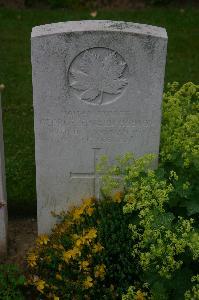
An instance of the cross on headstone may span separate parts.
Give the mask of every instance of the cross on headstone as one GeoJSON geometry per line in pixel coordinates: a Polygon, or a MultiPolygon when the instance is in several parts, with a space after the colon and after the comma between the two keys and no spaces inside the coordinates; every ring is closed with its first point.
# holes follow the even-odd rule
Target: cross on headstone
{"type": "Polygon", "coordinates": [[[93,192],[96,198],[99,198],[100,193],[99,188],[99,181],[101,177],[96,171],[96,170],[97,152],[101,149],[99,148],[92,148],[94,151],[93,157],[94,161],[93,164],[94,168],[93,172],[87,172],[85,173],[81,172],[73,173],[75,172],[70,172],[70,178],[73,179],[92,179],[94,184],[93,187],[93,192]]]}

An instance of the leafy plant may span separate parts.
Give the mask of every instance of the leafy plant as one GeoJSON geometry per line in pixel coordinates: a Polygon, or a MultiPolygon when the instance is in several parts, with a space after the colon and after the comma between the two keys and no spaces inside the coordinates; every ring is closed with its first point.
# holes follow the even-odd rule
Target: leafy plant
{"type": "Polygon", "coordinates": [[[18,268],[14,265],[0,265],[0,299],[5,300],[21,300],[25,299],[22,292],[25,282],[25,278],[20,272],[18,268]]]}
{"type": "Polygon", "coordinates": [[[161,152],[160,150],[161,166],[164,168],[165,176],[168,177],[171,170],[173,170],[178,174],[178,179],[174,184],[173,194],[170,200],[169,204],[173,211],[180,212],[178,207],[181,207],[181,214],[192,216],[199,213],[199,187],[198,183],[199,173],[199,86],[192,83],[186,83],[181,88],[177,82],[169,84],[163,100],[163,116],[161,138],[161,152]]]}
{"type": "Polygon", "coordinates": [[[43,235],[38,238],[35,248],[31,250],[28,256],[29,274],[28,283],[34,293],[37,292],[39,299],[69,299],[120,299],[122,293],[130,284],[134,279],[137,267],[135,263],[131,258],[132,241],[130,237],[130,230],[127,228],[130,221],[130,216],[123,216],[122,194],[118,193],[111,198],[97,201],[93,198],[85,199],[80,207],[76,207],[72,209],[67,213],[63,213],[60,217],[60,224],[56,225],[50,236],[43,235]]]}
{"type": "Polygon", "coordinates": [[[171,170],[169,178],[164,178],[164,172],[160,169],[154,171],[150,170],[150,163],[153,159],[153,155],[147,155],[136,160],[132,154],[128,154],[123,157],[118,157],[115,164],[110,166],[104,157],[98,169],[104,173],[102,189],[104,195],[110,195],[119,189],[124,194],[124,214],[131,214],[131,221],[129,225],[133,241],[132,252],[132,260],[136,263],[137,267],[136,280],[132,282],[132,287],[123,299],[146,299],[165,299],[183,299],[185,293],[191,286],[191,277],[197,274],[197,270],[199,266],[199,249],[198,244],[199,238],[199,234],[194,225],[194,219],[186,219],[173,213],[168,205],[174,189],[173,183],[177,180],[177,176],[175,172],[171,170]]]}
{"type": "Polygon", "coordinates": [[[192,281],[193,285],[191,289],[191,290],[186,291],[185,296],[185,300],[195,300],[199,299],[199,275],[195,275],[197,276],[193,276],[191,279],[191,283],[192,281]]]}

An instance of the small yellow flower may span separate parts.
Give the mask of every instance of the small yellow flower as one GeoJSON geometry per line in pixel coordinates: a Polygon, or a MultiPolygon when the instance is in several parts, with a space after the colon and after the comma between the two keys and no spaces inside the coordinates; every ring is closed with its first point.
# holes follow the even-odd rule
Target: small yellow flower
{"type": "Polygon", "coordinates": [[[45,281],[43,280],[37,280],[35,283],[36,287],[39,292],[43,293],[43,291],[45,287],[45,281]]]}
{"type": "Polygon", "coordinates": [[[80,208],[74,208],[71,212],[71,213],[73,220],[79,220],[84,212],[84,208],[82,207],[78,207],[80,208]]]}
{"type": "Polygon", "coordinates": [[[59,300],[60,298],[54,295],[53,298],[54,296],[53,300],[59,300]]]}
{"type": "Polygon", "coordinates": [[[79,236],[75,243],[75,245],[78,249],[82,249],[82,247],[84,243],[84,238],[80,237],[79,236]]]}
{"type": "Polygon", "coordinates": [[[93,214],[94,208],[92,207],[87,207],[89,208],[85,208],[87,209],[85,210],[88,215],[91,216],[93,214]]]}
{"type": "Polygon", "coordinates": [[[106,269],[105,265],[103,264],[96,266],[95,271],[95,277],[98,278],[98,277],[102,279],[105,277],[106,269]]]}
{"type": "Polygon", "coordinates": [[[83,206],[84,208],[92,206],[94,202],[95,198],[92,197],[84,199],[83,204],[83,206]]]}
{"type": "Polygon", "coordinates": [[[83,282],[84,287],[87,289],[91,288],[93,285],[93,280],[91,276],[87,276],[86,280],[83,282]]]}
{"type": "Polygon", "coordinates": [[[93,246],[92,252],[95,253],[101,252],[104,248],[99,242],[93,246]]]}
{"type": "Polygon", "coordinates": [[[72,234],[72,239],[75,240],[79,239],[79,235],[77,234],[72,234]]]}
{"type": "Polygon", "coordinates": [[[36,254],[32,253],[29,253],[28,257],[27,258],[28,265],[33,268],[34,267],[36,266],[37,262],[37,258],[38,258],[36,254]]]}
{"type": "Polygon", "coordinates": [[[145,300],[145,296],[143,292],[140,290],[138,290],[135,297],[135,300],[145,300]]]}
{"type": "Polygon", "coordinates": [[[62,276],[61,275],[57,273],[56,276],[57,281],[58,280],[62,280],[62,276]]]}
{"type": "Polygon", "coordinates": [[[37,245],[47,245],[47,244],[49,241],[49,237],[46,235],[40,235],[37,239],[36,241],[37,245]]]}
{"type": "Polygon", "coordinates": [[[89,261],[83,261],[79,263],[80,265],[80,270],[88,271],[89,269],[89,261]]]}
{"type": "Polygon", "coordinates": [[[95,228],[91,228],[87,233],[85,237],[85,239],[89,240],[89,241],[97,237],[97,230],[95,228]]]}
{"type": "Polygon", "coordinates": [[[113,202],[120,203],[122,200],[123,193],[119,191],[117,192],[113,195],[113,202]]]}
{"type": "Polygon", "coordinates": [[[74,248],[67,251],[64,251],[63,254],[63,259],[67,264],[71,258],[72,259],[73,259],[77,257],[81,253],[78,248],[74,247],[74,248]]]}

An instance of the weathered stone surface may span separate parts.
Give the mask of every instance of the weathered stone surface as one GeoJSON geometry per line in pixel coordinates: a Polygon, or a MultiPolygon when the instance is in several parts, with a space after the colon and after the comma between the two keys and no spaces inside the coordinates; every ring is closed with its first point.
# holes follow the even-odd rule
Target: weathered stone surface
{"type": "Polygon", "coordinates": [[[1,100],[1,90],[3,90],[3,85],[0,85],[0,258],[5,255],[6,255],[7,251],[7,204],[6,193],[5,176],[5,172],[4,153],[3,132],[2,119],[1,100]]]}
{"type": "Polygon", "coordinates": [[[161,105],[167,42],[167,35],[165,29],[146,25],[121,22],[105,21],[80,21],[46,25],[33,28],[32,35],[32,62],[35,121],[37,180],[38,222],[39,233],[48,232],[54,222],[50,212],[59,211],[79,202],[82,197],[93,195],[98,196],[98,178],[95,173],[95,166],[100,156],[105,154],[112,160],[116,155],[130,151],[140,156],[146,153],[154,153],[158,154],[161,117],[161,105]]]}

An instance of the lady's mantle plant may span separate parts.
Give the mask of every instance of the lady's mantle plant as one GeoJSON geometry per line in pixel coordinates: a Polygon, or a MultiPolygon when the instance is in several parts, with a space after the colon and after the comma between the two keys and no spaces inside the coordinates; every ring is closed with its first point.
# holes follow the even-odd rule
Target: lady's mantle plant
{"type": "Polygon", "coordinates": [[[137,264],[137,280],[132,283],[132,287],[123,299],[174,299],[183,299],[185,291],[191,287],[191,277],[197,275],[199,250],[199,235],[195,227],[193,218],[188,219],[176,215],[170,210],[169,203],[171,197],[174,189],[173,183],[177,182],[177,176],[175,172],[171,170],[169,178],[165,179],[161,169],[153,171],[148,168],[153,158],[151,155],[147,155],[140,159],[135,160],[132,154],[128,154],[122,158],[118,157],[115,166],[109,166],[105,158],[101,161],[100,169],[105,175],[103,179],[103,192],[106,196],[111,194],[117,190],[122,191],[124,198],[124,213],[131,216],[130,228],[133,242],[132,251],[132,260],[137,264]],[[179,288],[179,282],[183,284],[179,288]]]}
{"type": "Polygon", "coordinates": [[[164,94],[163,105],[163,111],[161,139],[161,153],[160,151],[161,164],[167,176],[172,169],[178,174],[178,180],[175,184],[173,193],[173,197],[171,197],[169,204],[173,210],[189,216],[199,214],[199,187],[198,183],[199,173],[199,85],[195,85],[192,83],[188,83],[179,88],[179,83],[173,83],[168,86],[168,91],[164,94]]]}

